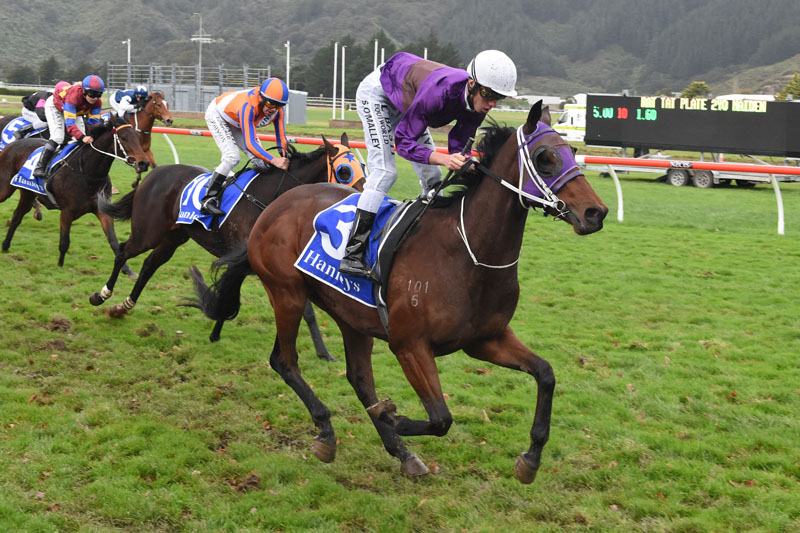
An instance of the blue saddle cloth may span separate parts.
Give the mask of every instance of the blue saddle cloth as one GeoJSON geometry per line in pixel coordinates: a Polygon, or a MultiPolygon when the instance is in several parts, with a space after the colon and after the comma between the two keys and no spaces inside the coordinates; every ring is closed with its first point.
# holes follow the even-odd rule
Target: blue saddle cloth
{"type": "MultiPolygon", "coordinates": [[[[330,286],[342,293],[370,307],[377,307],[374,292],[374,282],[362,278],[344,275],[338,272],[339,265],[344,255],[354,221],[360,193],[354,193],[336,204],[317,214],[313,223],[315,232],[294,265],[297,269],[330,286]]],[[[375,265],[378,254],[379,236],[397,207],[387,196],[383,201],[378,211],[368,243],[366,258],[367,265],[375,265]]]]}
{"type": "MultiPolygon", "coordinates": [[[[36,178],[31,175],[39,161],[43,147],[40,147],[33,151],[29,156],[26,162],[11,180],[11,185],[28,190],[39,194],[46,195],[43,178],[36,178]]],[[[53,169],[57,165],[68,155],[78,147],[78,143],[70,143],[54,156],[47,170],[53,169]]]]}
{"type": "MultiPolygon", "coordinates": [[[[5,126],[0,134],[0,152],[9,144],[15,141],[14,133],[18,130],[30,124],[31,123],[22,117],[18,117],[13,119],[5,126]]],[[[47,128],[40,128],[30,132],[27,136],[31,136],[39,133],[45,130],[47,128]]]]}
{"type": "MultiPolygon", "coordinates": [[[[212,173],[204,173],[194,178],[184,189],[181,194],[180,209],[178,218],[176,222],[182,224],[191,224],[196,221],[203,225],[207,230],[211,229],[213,215],[205,215],[200,213],[200,201],[205,197],[212,173]]],[[[223,192],[220,208],[226,214],[219,220],[219,227],[223,224],[232,210],[243,196],[248,187],[259,174],[255,170],[249,169],[239,175],[234,184],[227,186],[223,192]]]]}

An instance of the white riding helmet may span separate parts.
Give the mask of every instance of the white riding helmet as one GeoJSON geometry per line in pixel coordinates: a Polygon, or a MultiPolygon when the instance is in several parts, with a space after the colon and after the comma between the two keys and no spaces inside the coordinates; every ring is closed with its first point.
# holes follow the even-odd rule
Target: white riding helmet
{"type": "Polygon", "coordinates": [[[504,96],[512,97],[517,95],[515,88],[517,73],[514,63],[504,52],[497,50],[486,50],[477,54],[468,65],[467,70],[470,77],[482,86],[487,87],[504,96]]]}

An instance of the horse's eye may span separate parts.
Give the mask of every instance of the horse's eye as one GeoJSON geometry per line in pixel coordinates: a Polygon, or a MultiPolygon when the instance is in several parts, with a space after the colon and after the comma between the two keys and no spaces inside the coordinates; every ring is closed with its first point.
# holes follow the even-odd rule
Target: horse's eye
{"type": "Polygon", "coordinates": [[[559,154],[550,147],[543,146],[537,149],[533,155],[533,163],[536,170],[542,178],[550,178],[557,175],[560,170],[561,164],[561,160],[559,154]]]}
{"type": "Polygon", "coordinates": [[[353,173],[352,168],[348,165],[340,165],[336,171],[336,176],[338,181],[345,184],[350,182],[353,177],[353,173]]]}

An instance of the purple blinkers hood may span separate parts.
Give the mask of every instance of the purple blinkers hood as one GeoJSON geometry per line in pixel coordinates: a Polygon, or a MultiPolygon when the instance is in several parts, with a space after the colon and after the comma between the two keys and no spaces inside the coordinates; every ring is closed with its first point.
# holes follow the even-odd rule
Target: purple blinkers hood
{"type": "MultiPolygon", "coordinates": [[[[548,125],[542,122],[538,122],[536,130],[530,134],[523,137],[519,143],[518,152],[520,175],[521,177],[526,171],[528,175],[522,187],[523,192],[538,198],[552,200],[552,196],[569,181],[574,178],[583,175],[577,164],[571,147],[548,125]],[[557,162],[555,168],[551,170],[546,170],[538,167],[536,162],[539,155],[545,151],[550,152],[557,162]],[[532,167],[542,183],[529,171],[532,167]]],[[[526,203],[535,203],[526,198],[526,203]]],[[[518,133],[518,139],[522,136],[518,133]]]]}

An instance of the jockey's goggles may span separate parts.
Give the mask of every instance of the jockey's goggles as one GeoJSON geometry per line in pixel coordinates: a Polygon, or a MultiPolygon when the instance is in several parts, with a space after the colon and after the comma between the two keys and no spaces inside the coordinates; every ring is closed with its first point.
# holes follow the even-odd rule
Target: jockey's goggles
{"type": "Polygon", "coordinates": [[[99,98],[101,97],[103,93],[95,90],[86,90],[84,94],[88,97],[95,98],[99,98]]]}
{"type": "Polygon", "coordinates": [[[268,108],[275,109],[284,107],[287,104],[283,102],[279,102],[269,99],[264,99],[263,101],[263,105],[267,106],[268,108]]]}
{"type": "Polygon", "coordinates": [[[486,100],[493,101],[500,101],[506,98],[506,96],[496,92],[490,88],[485,86],[480,86],[479,92],[482,98],[486,100]]]}

